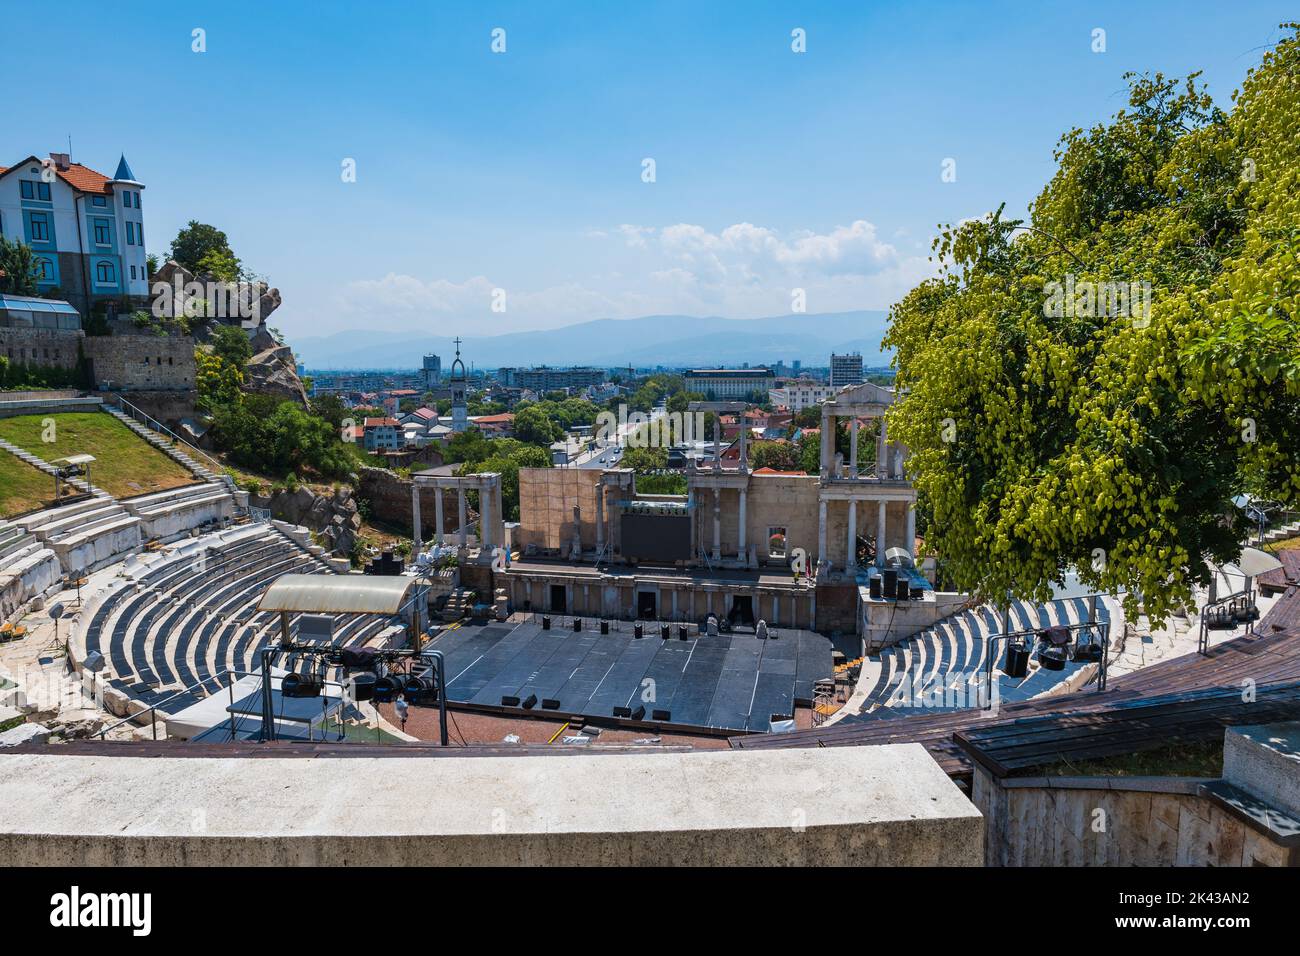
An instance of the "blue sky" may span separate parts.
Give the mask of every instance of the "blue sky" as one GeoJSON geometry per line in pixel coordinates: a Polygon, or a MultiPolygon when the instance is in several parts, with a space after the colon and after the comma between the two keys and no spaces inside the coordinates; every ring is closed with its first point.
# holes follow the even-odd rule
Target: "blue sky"
{"type": "MultiPolygon", "coordinates": [[[[100,5],[71,0],[58,7],[57,26],[40,42],[8,45],[12,95],[0,130],[0,164],[72,146],[73,159],[110,174],[123,150],[143,182],[149,251],[163,253],[178,228],[192,217],[224,228],[240,258],[281,289],[286,304],[271,320],[292,338],[350,329],[509,331],[666,312],[751,317],[790,312],[792,289],[806,289],[808,312],[886,307],[930,270],[925,258],[936,224],[982,214],[1002,202],[1020,212],[1052,173],[1052,148],[1062,131],[1102,120],[1124,104],[1124,71],[1157,69],[1177,76],[1200,68],[1222,106],[1291,16],[1283,3],[531,3],[127,3],[112,17],[100,5]],[[506,53],[491,52],[491,30],[505,29],[506,53]],[[790,50],[794,28],[806,30],[807,53],[790,50]],[[207,52],[191,51],[194,28],[206,30],[207,52]],[[956,182],[940,181],[945,158],[956,159],[956,182]],[[1091,52],[1093,29],[1105,29],[1106,52],[1091,52]],[[356,183],[341,181],[342,162],[356,160],[356,183]],[[505,313],[491,311],[493,289],[505,289],[505,313]],[[645,158],[655,160],[656,182],[641,181],[645,158]]],[[[9,24],[27,6],[2,0],[9,24]]]]}

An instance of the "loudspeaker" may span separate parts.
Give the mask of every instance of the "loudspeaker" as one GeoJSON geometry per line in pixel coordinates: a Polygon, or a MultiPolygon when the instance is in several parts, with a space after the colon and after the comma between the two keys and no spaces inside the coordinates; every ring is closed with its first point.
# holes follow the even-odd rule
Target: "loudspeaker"
{"type": "Polygon", "coordinates": [[[105,662],[102,654],[98,651],[92,651],[86,657],[83,663],[83,667],[95,674],[104,668],[105,662]]]}
{"type": "Polygon", "coordinates": [[[373,699],[377,679],[373,673],[362,671],[351,676],[353,688],[353,699],[357,701],[365,701],[373,699]]]}
{"type": "Polygon", "coordinates": [[[537,703],[537,697],[535,694],[531,694],[521,702],[521,706],[525,709],[532,709],[537,703]]]}
{"type": "Polygon", "coordinates": [[[668,710],[659,710],[657,709],[652,711],[652,719],[657,722],[667,722],[671,721],[671,712],[668,710]]]}
{"type": "Polygon", "coordinates": [[[609,622],[606,620],[602,620],[600,623],[600,634],[605,635],[609,634],[609,622]]]}
{"type": "Polygon", "coordinates": [[[631,712],[631,719],[639,721],[645,718],[646,709],[644,705],[639,705],[636,709],[631,712]]]}
{"type": "Polygon", "coordinates": [[[882,573],[882,583],[883,593],[890,596],[894,595],[896,591],[898,579],[898,573],[896,568],[886,567],[882,573]]]}
{"type": "Polygon", "coordinates": [[[291,673],[284,676],[281,683],[281,692],[284,698],[301,698],[320,697],[323,690],[323,681],[320,675],[291,673]]]}
{"type": "Polygon", "coordinates": [[[580,632],[582,629],[582,623],[581,619],[574,617],[572,628],[574,632],[580,632]]]}
{"type": "Polygon", "coordinates": [[[899,577],[896,583],[896,596],[898,600],[909,600],[911,595],[910,592],[910,581],[904,577],[899,577]]]}
{"type": "Polygon", "coordinates": [[[551,619],[547,616],[542,616],[541,622],[542,630],[551,630],[551,619]]]}
{"type": "Polygon", "coordinates": [[[882,578],[878,575],[874,575],[869,578],[869,594],[872,599],[879,600],[883,599],[882,578]]]}
{"type": "Polygon", "coordinates": [[[558,710],[560,706],[560,702],[558,699],[544,698],[542,701],[542,710],[558,710]]]}
{"type": "Polygon", "coordinates": [[[501,697],[501,706],[506,707],[518,707],[520,703],[520,699],[516,696],[505,695],[501,697]]]}
{"type": "Polygon", "coordinates": [[[631,714],[630,708],[623,706],[615,706],[612,711],[614,718],[628,718],[631,714]]]}

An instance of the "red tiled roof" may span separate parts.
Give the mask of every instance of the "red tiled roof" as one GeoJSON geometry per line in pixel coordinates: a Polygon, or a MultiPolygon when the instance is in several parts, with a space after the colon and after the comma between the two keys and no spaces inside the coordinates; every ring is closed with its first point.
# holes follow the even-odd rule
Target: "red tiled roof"
{"type": "MultiPolygon", "coordinates": [[[[55,167],[57,175],[75,189],[85,193],[111,195],[110,178],[79,163],[72,163],[66,170],[55,167]]],[[[14,167],[0,167],[0,177],[18,166],[14,167]]],[[[30,157],[19,165],[24,165],[28,162],[42,162],[35,157],[30,157]]]]}
{"type": "Polygon", "coordinates": [[[392,418],[384,417],[386,418],[366,418],[363,425],[367,428],[374,427],[391,426],[395,427],[399,426],[398,421],[392,418]]]}
{"type": "Polygon", "coordinates": [[[498,414],[479,416],[473,419],[474,424],[482,424],[513,423],[515,416],[513,413],[502,413],[498,414]]]}

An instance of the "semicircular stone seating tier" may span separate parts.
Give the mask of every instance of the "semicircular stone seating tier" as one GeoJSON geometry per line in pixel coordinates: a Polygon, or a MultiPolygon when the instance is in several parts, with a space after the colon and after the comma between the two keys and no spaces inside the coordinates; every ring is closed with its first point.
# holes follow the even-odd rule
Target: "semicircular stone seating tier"
{"type": "MultiPolygon", "coordinates": [[[[335,571],[324,561],[269,527],[264,533],[160,564],[137,579],[135,585],[117,589],[96,611],[86,632],[86,652],[100,651],[111,672],[106,684],[166,713],[173,715],[229,683],[210,679],[222,673],[247,674],[259,670],[261,649],[280,639],[279,614],[255,610],[268,584],[287,573],[330,574],[335,571]]],[[[378,615],[346,614],[334,618],[333,643],[340,646],[362,647],[394,621],[378,615]]],[[[300,615],[293,615],[289,626],[296,638],[300,615]]],[[[291,669],[299,662],[292,657],[276,664],[291,669]]]]}
{"type": "MultiPolygon", "coordinates": [[[[998,616],[988,605],[967,609],[868,657],[880,667],[857,719],[886,719],[914,711],[920,705],[929,713],[979,706],[984,691],[989,637],[1002,631],[998,616]]],[[[1047,692],[1076,677],[1080,668],[1089,665],[1069,660],[1061,671],[1039,666],[1035,655],[1024,678],[1009,678],[1002,669],[1006,642],[995,644],[994,679],[1001,702],[1023,701],[1047,692]]],[[[1018,600],[1009,608],[1011,630],[1037,630],[1060,625],[1075,625],[1088,622],[1088,602],[1083,598],[1062,598],[1037,607],[1018,600]]],[[[1098,600],[1098,620],[1104,623],[1111,619],[1104,600],[1098,600]]]]}

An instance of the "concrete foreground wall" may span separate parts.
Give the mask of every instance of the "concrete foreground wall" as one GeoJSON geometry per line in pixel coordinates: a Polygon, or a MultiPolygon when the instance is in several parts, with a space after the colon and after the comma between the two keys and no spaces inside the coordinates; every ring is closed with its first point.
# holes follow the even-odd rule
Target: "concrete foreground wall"
{"type": "Polygon", "coordinates": [[[410,758],[265,758],[59,756],[57,745],[43,752],[0,755],[0,859],[11,865],[663,865],[980,865],[984,824],[978,812],[918,744],[896,746],[762,751],[410,758]]]}
{"type": "Polygon", "coordinates": [[[1252,829],[1198,792],[1202,779],[1097,777],[1091,787],[1087,778],[1036,778],[1014,781],[1015,786],[1003,786],[980,767],[975,768],[972,797],[988,822],[986,866],[1138,866],[1157,867],[1190,866],[1294,866],[1300,864],[1300,851],[1283,845],[1252,829]]]}

